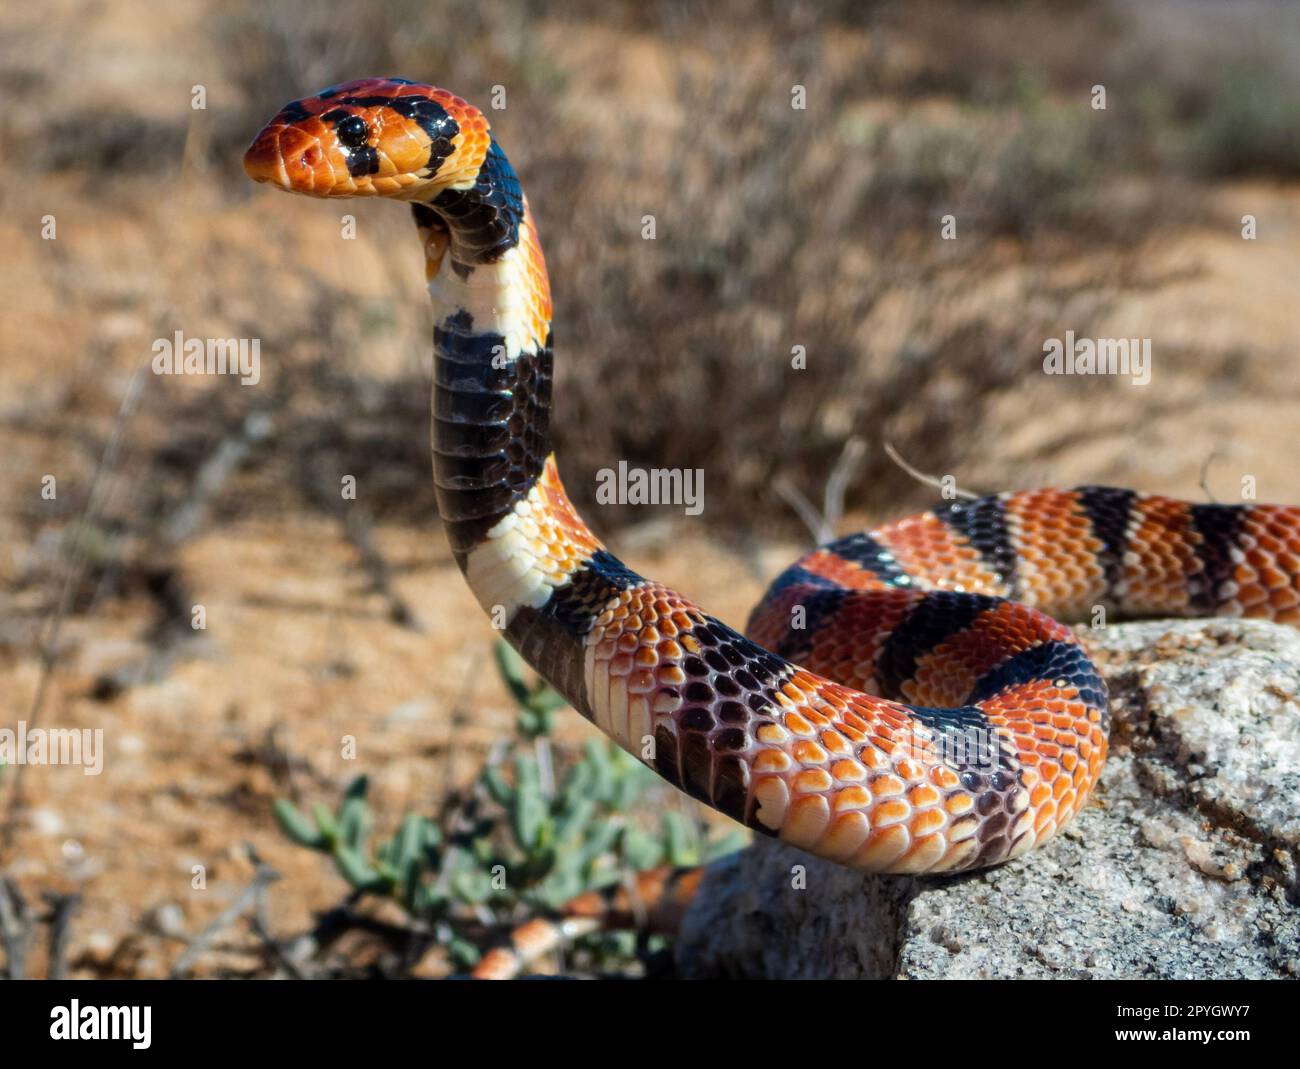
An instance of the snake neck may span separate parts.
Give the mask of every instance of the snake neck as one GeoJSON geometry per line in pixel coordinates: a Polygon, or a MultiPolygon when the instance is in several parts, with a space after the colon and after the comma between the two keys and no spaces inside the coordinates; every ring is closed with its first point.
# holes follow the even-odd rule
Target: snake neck
{"type": "Polygon", "coordinates": [[[494,140],[471,186],[443,191],[430,202],[413,204],[413,215],[426,251],[426,274],[435,315],[435,364],[432,443],[438,504],[452,547],[460,563],[535,485],[550,453],[549,422],[551,391],[550,297],[544,261],[530,212],[517,176],[494,140]]]}
{"type": "Polygon", "coordinates": [[[438,505],[453,553],[476,597],[494,623],[557,688],[581,708],[585,705],[578,680],[568,678],[574,664],[581,665],[579,615],[565,612],[568,595],[585,588],[580,578],[594,569],[621,576],[626,570],[609,556],[570,503],[556,469],[549,432],[552,375],[551,302],[546,269],[533,218],[515,173],[494,140],[472,186],[445,191],[433,200],[412,206],[426,255],[426,273],[435,312],[435,361],[432,430],[433,467],[438,505]]]}

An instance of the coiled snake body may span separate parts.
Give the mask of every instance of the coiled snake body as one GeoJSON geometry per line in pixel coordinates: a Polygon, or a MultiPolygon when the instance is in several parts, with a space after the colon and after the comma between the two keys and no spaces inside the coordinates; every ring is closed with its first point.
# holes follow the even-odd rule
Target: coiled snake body
{"type": "Polygon", "coordinates": [[[996,864],[1048,840],[1087,802],[1107,755],[1107,688],[1067,622],[1088,618],[1099,606],[1116,615],[1241,615],[1300,622],[1300,508],[1193,503],[1102,487],[1010,493],[952,504],[835,541],[801,559],[773,582],[742,635],[669,588],[635,574],[604,547],[571,505],[559,478],[548,435],[552,360],[550,292],[535,224],[518,180],[480,111],[446,91],[393,79],[369,79],[334,87],[283,108],[249,148],[244,165],[252,178],[316,197],[381,196],[411,202],[436,315],[433,455],[438,504],[456,560],[482,606],[504,624],[507,638],[579,711],[672,784],[750,827],[851,867],[886,873],[945,873],[996,864]]]}

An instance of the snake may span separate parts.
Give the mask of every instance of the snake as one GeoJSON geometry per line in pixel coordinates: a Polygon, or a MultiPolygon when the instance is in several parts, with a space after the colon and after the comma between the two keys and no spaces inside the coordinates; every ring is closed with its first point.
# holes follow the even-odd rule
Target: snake
{"type": "MultiPolygon", "coordinates": [[[[433,308],[432,462],[437,506],[452,554],[472,593],[505,638],[581,715],[676,788],[751,829],[841,865],[881,874],[951,874],[998,864],[1046,843],[1089,802],[1107,757],[1110,722],[1106,685],[1073,624],[1132,617],[1241,615],[1300,625],[1300,507],[1192,502],[1105,486],[1027,490],[943,501],[927,511],[830,541],[779,574],[739,632],[666,585],[642,576],[610,552],[575,508],[560,478],[550,434],[553,362],[552,303],[546,265],[529,200],[482,111],[449,91],[396,78],[349,81],[284,106],[257,135],[242,161],[250,178],[283,190],[323,198],[381,197],[410,204],[433,308]]],[[[541,949],[630,907],[622,891],[578,900],[560,917],[527,927],[482,972],[508,974],[541,949]]],[[[696,881],[662,870],[645,877],[643,891],[683,901],[696,881]]]]}

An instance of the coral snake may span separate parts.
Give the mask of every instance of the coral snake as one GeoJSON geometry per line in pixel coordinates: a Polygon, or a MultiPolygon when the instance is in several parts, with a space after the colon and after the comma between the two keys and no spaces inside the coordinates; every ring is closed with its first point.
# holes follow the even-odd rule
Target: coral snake
{"type": "MultiPolygon", "coordinates": [[[[1192,503],[1105,487],[1015,492],[956,502],[832,542],[799,560],[776,579],[740,634],[673,590],[637,574],[609,552],[571,505],[558,474],[549,436],[552,368],[551,297],[536,225],[519,181],[479,110],[447,91],[397,79],[368,79],[338,85],[284,107],[258,135],[243,161],[250,177],[286,190],[322,197],[382,196],[411,204],[435,312],[432,446],[437,502],[454,556],[479,603],[503,625],[506,638],[580,713],[675,786],[739,822],[834,862],[879,873],[943,873],[994,865],[1047,841],[1087,803],[1107,754],[1107,689],[1071,627],[1101,608],[1117,616],[1248,616],[1300,622],[1300,507],[1192,503]]],[[[596,925],[599,915],[627,914],[630,890],[577,900],[561,922],[534,921],[480,967],[479,975],[507,975],[558,939],[596,925]]],[[[642,875],[640,893],[681,906],[695,877],[660,872],[642,875]]]]}

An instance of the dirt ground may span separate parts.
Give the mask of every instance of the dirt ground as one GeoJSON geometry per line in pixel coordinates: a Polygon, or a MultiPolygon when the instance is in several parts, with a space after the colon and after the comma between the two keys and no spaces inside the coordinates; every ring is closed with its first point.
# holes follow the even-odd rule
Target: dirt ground
{"type": "MultiPolygon", "coordinates": [[[[180,544],[166,563],[206,614],[207,628],[159,678],[103,693],[103,678],[149,659],[156,600],[146,588],[75,589],[71,612],[54,612],[68,571],[57,547],[75,528],[114,426],[117,452],[95,491],[100,516],[128,516],[185,487],[159,488],[154,442],[212,383],[144,375],[129,413],[120,413],[153,339],[180,325],[198,335],[236,335],[250,323],[297,322],[319,282],[372,302],[403,301],[412,310],[383,333],[344,335],[338,361],[384,382],[427,371],[428,347],[415,242],[382,205],[360,205],[363,239],[342,244],[317,204],[230,185],[227,172],[203,160],[202,139],[216,134],[197,118],[163,191],[147,174],[58,171],[32,179],[12,153],[4,153],[3,261],[0,528],[9,551],[0,558],[0,728],[22,721],[105,732],[102,775],[71,767],[25,769],[16,807],[14,768],[0,774],[0,809],[15,821],[0,867],[32,903],[45,891],[81,894],[69,958],[73,976],[165,976],[192,935],[233,903],[253,875],[245,843],[285,877],[269,894],[269,924],[282,934],[301,930],[347,888],[322,859],[286,842],[270,815],[274,798],[329,799],[359,770],[369,773],[376,811],[426,810],[454,784],[464,783],[514,715],[491,664],[491,633],[452,562],[434,515],[420,502],[377,519],[372,536],[420,630],[395,623],[340,524],[264,473],[233,477],[233,507],[180,544]],[[57,217],[57,241],[41,238],[44,215],[57,217]],[[57,479],[58,497],[42,499],[42,476],[57,479]],[[341,757],[344,736],[356,737],[356,760],[341,757]]],[[[978,414],[980,437],[951,454],[946,468],[970,489],[1104,482],[1204,499],[1201,478],[1219,501],[1238,500],[1243,477],[1253,477],[1260,500],[1300,501],[1295,443],[1300,417],[1295,281],[1300,275],[1300,185],[1251,177],[1217,184],[1188,225],[1140,238],[1100,310],[1090,305],[1086,323],[1096,336],[1153,337],[1152,385],[1078,383],[1027,372],[986,398],[978,414]],[[1258,240],[1242,240],[1240,217],[1258,218],[1258,240]]],[[[215,102],[237,89],[206,42],[208,4],[61,2],[4,8],[0,36],[33,67],[74,67],[6,128],[9,137],[107,96],[133,114],[165,120],[189,108],[190,85],[202,81],[215,102]]],[[[610,533],[612,546],[637,570],[669,582],[737,626],[779,568],[808,547],[788,509],[773,496],[744,519],[695,523],[664,510],[610,533]]],[[[543,45],[576,100],[602,99],[644,113],[644,90],[671,60],[653,37],[593,28],[580,36],[556,19],[543,45]]],[[[941,316],[958,323],[970,309],[1014,337],[1029,276],[1047,293],[1103,254],[1084,249],[1047,267],[1021,255],[996,258],[970,273],[941,316]]],[[[928,316],[927,293],[891,291],[874,304],[860,326],[864,349],[897,350],[928,316]]],[[[915,508],[932,498],[923,486],[896,500],[862,486],[842,531],[915,508]]],[[[236,944],[205,963],[204,971],[253,970],[256,961],[236,944]]],[[[303,354],[263,351],[269,388],[303,354]]],[[[557,737],[575,747],[595,730],[568,713],[557,737]]],[[[1067,306],[1046,311],[1064,329],[1084,318],[1067,306]]],[[[575,311],[565,276],[552,274],[562,310],[575,311]]],[[[1028,342],[1018,358],[1033,370],[1042,350],[1028,342]]],[[[593,478],[561,462],[575,486],[593,478]]],[[[926,403],[944,403],[940,381],[926,403]]]]}

